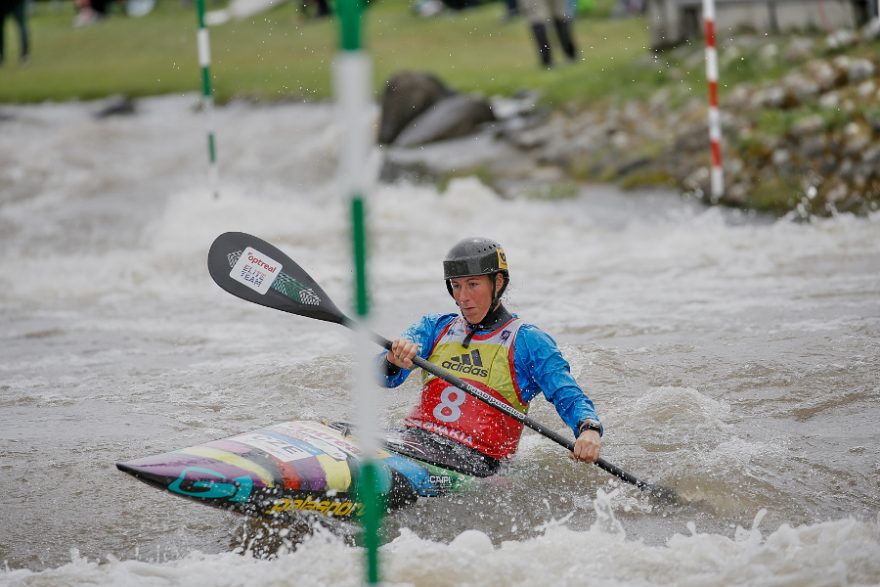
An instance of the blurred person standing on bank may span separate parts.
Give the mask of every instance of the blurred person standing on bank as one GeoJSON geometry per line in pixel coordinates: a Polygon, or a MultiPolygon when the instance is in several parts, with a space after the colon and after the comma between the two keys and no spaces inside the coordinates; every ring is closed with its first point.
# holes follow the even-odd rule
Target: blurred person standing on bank
{"type": "Polygon", "coordinates": [[[577,57],[577,50],[573,39],[571,23],[572,19],[568,12],[567,0],[519,0],[521,8],[527,18],[539,55],[541,66],[548,69],[553,67],[553,60],[548,31],[548,27],[552,23],[563,51],[569,61],[575,61],[577,57]]]}
{"type": "Polygon", "coordinates": [[[5,24],[7,15],[11,13],[18,27],[20,45],[20,63],[25,64],[29,59],[30,50],[26,18],[27,14],[26,0],[0,0],[0,65],[3,65],[5,54],[5,24]]]}
{"type": "Polygon", "coordinates": [[[505,13],[502,20],[507,21],[512,20],[520,16],[520,11],[518,3],[518,0],[504,0],[505,8],[505,13]]]}

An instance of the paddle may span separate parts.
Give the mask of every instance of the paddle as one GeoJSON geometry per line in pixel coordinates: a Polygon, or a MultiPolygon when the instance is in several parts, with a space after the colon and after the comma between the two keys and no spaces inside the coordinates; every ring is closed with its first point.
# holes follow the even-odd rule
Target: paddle
{"type": "MultiPolygon", "coordinates": [[[[276,247],[254,236],[239,232],[227,232],[216,238],[208,252],[208,267],[210,275],[219,286],[231,294],[251,302],[293,314],[340,324],[353,329],[360,329],[359,324],[344,315],[321,288],[298,264],[276,247]]],[[[569,450],[574,451],[574,441],[555,432],[480,389],[416,355],[413,361],[415,365],[444,380],[569,450]]],[[[645,482],[601,458],[594,463],[605,471],[658,497],[674,501],[678,498],[671,490],[645,482]]],[[[391,349],[391,341],[375,333],[367,332],[372,339],[386,349],[391,349]]]]}

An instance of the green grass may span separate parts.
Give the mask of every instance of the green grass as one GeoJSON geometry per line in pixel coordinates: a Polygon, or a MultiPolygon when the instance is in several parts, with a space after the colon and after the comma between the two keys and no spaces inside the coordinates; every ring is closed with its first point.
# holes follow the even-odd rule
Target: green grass
{"type": "MultiPolygon", "coordinates": [[[[650,67],[647,26],[644,19],[579,18],[575,35],[582,49],[584,62],[547,71],[537,68],[537,58],[525,21],[502,22],[503,5],[498,3],[434,18],[414,17],[407,0],[379,0],[366,12],[365,43],[374,63],[374,88],[378,94],[389,76],[402,69],[432,71],[456,90],[508,95],[522,89],[541,89],[549,103],[573,102],[584,105],[611,98],[644,96],[664,80],[650,67]]],[[[120,93],[137,96],[201,91],[195,39],[196,23],[195,7],[182,7],[179,0],[161,0],[155,10],[144,18],[130,18],[116,12],[107,20],[85,28],[72,28],[73,8],[69,2],[53,8],[51,3],[38,3],[31,18],[32,60],[26,67],[17,66],[17,31],[7,24],[7,63],[0,71],[0,102],[13,103],[49,100],[90,99],[120,93]]],[[[218,102],[245,95],[262,100],[325,99],[331,97],[331,63],[337,52],[338,25],[334,19],[304,20],[293,4],[289,3],[248,20],[210,28],[213,84],[218,102]]]]}

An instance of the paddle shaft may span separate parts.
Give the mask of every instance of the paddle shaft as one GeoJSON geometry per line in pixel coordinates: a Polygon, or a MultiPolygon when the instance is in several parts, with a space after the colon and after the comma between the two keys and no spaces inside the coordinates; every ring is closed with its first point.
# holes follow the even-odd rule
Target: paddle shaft
{"type": "MultiPolygon", "coordinates": [[[[458,388],[535,431],[562,446],[572,453],[574,449],[574,443],[571,439],[564,436],[536,421],[507,404],[464,380],[417,355],[412,359],[415,365],[458,388]]],[[[626,482],[643,489],[653,490],[654,486],[641,480],[599,457],[595,463],[600,468],[626,482]]],[[[380,345],[389,351],[392,345],[391,341],[371,331],[369,335],[380,345]]],[[[356,323],[346,317],[342,323],[349,328],[360,328],[356,323]]]]}

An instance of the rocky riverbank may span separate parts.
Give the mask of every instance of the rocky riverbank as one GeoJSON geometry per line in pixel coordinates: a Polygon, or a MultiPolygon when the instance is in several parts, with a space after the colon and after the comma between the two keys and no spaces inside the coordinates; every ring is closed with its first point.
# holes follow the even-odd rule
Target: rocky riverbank
{"type": "Polygon", "coordinates": [[[867,213],[880,208],[880,22],[876,21],[859,32],[840,31],[828,36],[789,36],[777,38],[740,36],[720,47],[725,195],[716,201],[709,197],[709,155],[705,91],[680,87],[688,71],[702,67],[702,47],[684,47],[646,60],[645,67],[657,67],[670,82],[647,99],[589,109],[561,108],[546,110],[535,106],[535,98],[527,93],[515,100],[491,100],[495,122],[484,123],[476,134],[435,142],[388,147],[383,174],[387,180],[404,175],[443,181],[449,177],[475,174],[507,196],[561,197],[574,192],[578,182],[612,182],[626,188],[667,186],[715,203],[777,214],[828,215],[838,212],[867,213]],[[745,66],[766,74],[753,76],[775,81],[725,86],[724,70],[745,66]]]}

